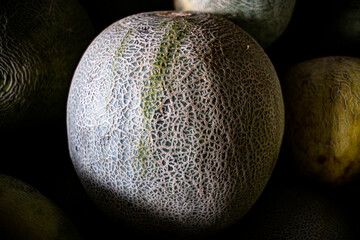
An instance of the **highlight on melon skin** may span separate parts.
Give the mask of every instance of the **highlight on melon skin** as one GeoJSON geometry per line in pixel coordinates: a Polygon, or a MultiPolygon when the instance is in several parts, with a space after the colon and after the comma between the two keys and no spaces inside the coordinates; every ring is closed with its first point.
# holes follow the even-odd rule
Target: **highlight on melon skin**
{"type": "Polygon", "coordinates": [[[359,148],[360,134],[360,70],[360,58],[341,56],[329,56],[303,61],[290,68],[283,80],[285,105],[286,109],[286,137],[289,147],[294,155],[294,162],[299,172],[313,180],[332,185],[341,185],[358,180],[360,172],[359,148]]]}
{"type": "Polygon", "coordinates": [[[83,52],[93,37],[93,29],[87,14],[77,0],[0,0],[0,129],[5,130],[11,128],[16,128],[24,125],[29,126],[46,123],[65,115],[67,94],[73,74],[83,52]]]}
{"type": "Polygon", "coordinates": [[[63,210],[61,209],[49,199],[43,195],[36,189],[28,184],[12,176],[0,174],[0,238],[3,239],[26,240],[77,240],[82,239],[80,234],[77,228],[63,210]]]}
{"type": "Polygon", "coordinates": [[[285,30],[291,20],[295,5],[296,0],[277,0],[273,1],[263,0],[174,0],[174,6],[176,11],[196,11],[216,14],[227,18],[237,24],[250,34],[264,48],[268,47],[277,39],[278,39],[285,30]]]}
{"type": "Polygon", "coordinates": [[[284,108],[280,83],[275,70],[270,60],[255,40],[239,27],[223,17],[205,13],[189,13],[167,11],[140,13],[121,19],[105,29],[91,44],[83,56],[75,72],[70,89],[67,108],[67,130],[70,155],[77,173],[92,200],[111,217],[138,231],[151,232],[168,232],[186,236],[204,235],[221,230],[239,220],[251,207],[261,194],[271,175],[279,154],[284,128],[284,108]]]}

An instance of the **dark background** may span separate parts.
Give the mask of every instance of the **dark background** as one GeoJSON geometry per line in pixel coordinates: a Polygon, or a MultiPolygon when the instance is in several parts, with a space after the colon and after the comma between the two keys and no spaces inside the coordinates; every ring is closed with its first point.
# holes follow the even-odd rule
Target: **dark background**
{"type": "MultiPolygon", "coordinates": [[[[66,112],[64,108],[64,114],[53,121],[9,130],[1,133],[1,172],[17,177],[32,185],[62,208],[74,221],[79,227],[86,239],[108,239],[113,235],[119,235],[117,239],[128,238],[127,233],[131,233],[131,238],[142,235],[123,226],[115,224],[100,212],[96,206],[89,200],[74,171],[68,150],[65,117],[66,112]]],[[[328,1],[298,0],[295,9],[292,20],[283,34],[266,52],[277,70],[280,80],[289,67],[304,60],[331,55],[342,55],[360,57],[359,50],[356,46],[339,44],[331,29],[332,20],[344,5],[339,3],[347,1],[328,1]]],[[[93,23],[96,35],[112,23],[126,16],[140,12],[162,10],[173,10],[172,0],[155,0],[151,1],[137,0],[108,0],[94,1],[80,0],[82,4],[88,13],[93,23]]],[[[334,189],[311,183],[299,176],[290,163],[292,157],[284,141],[280,156],[273,175],[270,181],[269,186],[279,181],[287,181],[291,178],[308,185],[318,191],[325,192],[330,198],[334,198],[345,210],[351,219],[356,219],[360,212],[357,204],[360,200],[355,192],[360,188],[357,183],[334,189]]],[[[230,238],[241,224],[242,220],[237,224],[213,236],[213,238],[230,238]]]]}

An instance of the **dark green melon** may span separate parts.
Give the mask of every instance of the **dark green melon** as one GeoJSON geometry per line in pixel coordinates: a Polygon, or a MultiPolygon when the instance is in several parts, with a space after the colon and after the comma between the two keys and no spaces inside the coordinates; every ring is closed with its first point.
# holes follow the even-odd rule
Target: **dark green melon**
{"type": "Polygon", "coordinates": [[[291,19],[296,0],[277,0],[273,1],[263,0],[174,0],[175,10],[182,11],[196,11],[212,13],[223,16],[233,21],[245,30],[259,42],[261,46],[265,48],[271,45],[285,30],[291,19]]]}
{"type": "Polygon", "coordinates": [[[272,172],[278,156],[284,130],[284,109],[281,88],[276,72],[271,62],[257,42],[238,26],[223,17],[205,13],[149,12],[133,15],[122,19],[108,27],[93,41],[82,58],[74,75],[68,99],[67,118],[68,139],[71,157],[77,172],[91,198],[108,214],[138,229],[168,231],[184,234],[203,234],[218,230],[235,222],[247,212],[262,192],[272,172]]]}
{"type": "Polygon", "coordinates": [[[0,2],[0,128],[25,124],[30,124],[54,118],[65,112],[67,95],[73,73],[83,52],[93,37],[93,32],[90,20],[80,4],[75,0],[20,0],[14,1],[6,0],[0,2]]]}
{"type": "Polygon", "coordinates": [[[17,178],[6,175],[0,175],[0,239],[33,240],[77,240],[82,238],[76,227],[66,214],[59,207],[29,184],[23,182],[17,178]]]}

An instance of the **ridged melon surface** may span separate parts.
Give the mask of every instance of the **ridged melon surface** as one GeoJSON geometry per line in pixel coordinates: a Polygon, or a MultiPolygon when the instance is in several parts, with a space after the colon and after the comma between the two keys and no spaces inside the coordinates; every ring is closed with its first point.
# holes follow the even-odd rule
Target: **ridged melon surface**
{"type": "Polygon", "coordinates": [[[271,62],[262,49],[249,35],[236,25],[226,19],[209,14],[166,12],[150,12],[133,15],[118,21],[107,28],[92,42],[80,62],[73,78],[68,100],[67,123],[70,154],[77,172],[92,199],[107,213],[133,226],[147,230],[161,230],[185,233],[201,233],[220,229],[236,221],[247,212],[262,192],[271,174],[277,159],[283,134],[284,116],[282,93],[277,75],[271,62]]]}
{"type": "Polygon", "coordinates": [[[93,31],[91,23],[86,13],[77,0],[1,0],[0,5],[0,128],[6,128],[26,124],[30,125],[37,122],[51,119],[65,113],[67,95],[71,80],[77,64],[90,41],[93,37],[93,31]]]}
{"type": "Polygon", "coordinates": [[[212,13],[228,18],[237,24],[245,30],[258,41],[261,46],[265,48],[269,47],[284,31],[290,22],[295,6],[296,0],[277,0],[273,1],[263,0],[174,0],[175,11],[196,11],[212,13]]]}

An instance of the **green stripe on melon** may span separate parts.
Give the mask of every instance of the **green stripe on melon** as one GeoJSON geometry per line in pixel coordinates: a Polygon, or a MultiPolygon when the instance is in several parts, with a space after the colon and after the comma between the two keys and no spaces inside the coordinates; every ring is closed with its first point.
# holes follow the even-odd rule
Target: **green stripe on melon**
{"type": "Polygon", "coordinates": [[[143,114],[145,131],[143,136],[140,136],[138,153],[141,162],[146,170],[146,162],[156,160],[154,155],[151,151],[151,145],[149,137],[149,132],[151,132],[153,128],[151,125],[151,121],[154,116],[154,113],[159,110],[162,106],[163,99],[167,91],[171,89],[171,79],[167,79],[167,69],[172,66],[172,62],[179,46],[183,38],[186,37],[186,28],[182,25],[174,23],[173,22],[168,29],[164,22],[165,33],[163,39],[160,43],[159,50],[155,58],[150,77],[144,82],[144,86],[142,92],[140,107],[142,108],[143,114]]]}
{"type": "Polygon", "coordinates": [[[204,234],[219,230],[234,223],[247,212],[262,192],[272,172],[278,156],[284,128],[284,114],[281,87],[273,65],[260,46],[243,30],[228,20],[211,14],[168,12],[150,12],[133,15],[120,20],[107,28],[94,40],[85,53],[74,75],[68,99],[67,123],[70,154],[77,172],[89,195],[100,208],[113,217],[137,229],[148,231],[170,231],[179,234],[204,234]]]}

